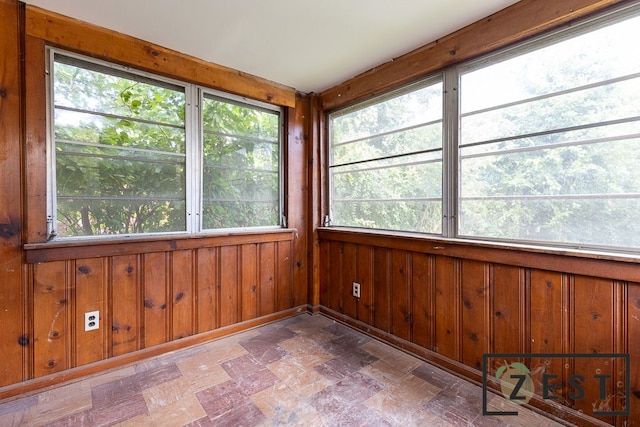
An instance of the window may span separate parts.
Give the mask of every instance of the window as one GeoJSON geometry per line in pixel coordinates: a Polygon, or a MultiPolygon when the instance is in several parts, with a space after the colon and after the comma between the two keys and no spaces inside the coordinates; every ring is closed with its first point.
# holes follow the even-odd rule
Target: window
{"type": "Polygon", "coordinates": [[[49,151],[49,219],[51,235],[63,237],[126,235],[146,233],[193,232],[208,229],[277,226],[280,220],[280,110],[275,107],[219,94],[187,84],[157,77],[51,50],[51,145],[49,151]]]}
{"type": "Polygon", "coordinates": [[[640,249],[640,102],[640,57],[635,40],[640,39],[640,19],[637,5],[584,23],[569,29],[444,71],[446,83],[450,76],[457,90],[446,90],[444,96],[444,120],[434,112],[442,85],[432,85],[431,102],[418,102],[420,89],[408,88],[400,96],[392,95],[332,113],[330,117],[330,203],[332,224],[441,234],[445,236],[611,249],[640,249]],[[412,154],[436,156],[436,133],[428,137],[422,134],[422,146],[404,132],[413,132],[414,117],[424,117],[422,131],[437,129],[444,138],[444,181],[438,181],[443,159],[430,158],[412,173],[401,162],[413,165],[412,154]],[[430,218],[431,224],[425,227],[420,218],[430,218]]]}
{"type": "Polygon", "coordinates": [[[640,58],[636,42],[640,37],[640,16],[606,26],[489,64],[472,65],[462,71],[460,89],[460,162],[459,235],[466,236],[583,245],[640,248],[640,186],[640,58]]]}
{"type": "Polygon", "coordinates": [[[279,116],[277,112],[237,103],[205,93],[203,104],[203,229],[277,225],[279,218],[279,116]]]}
{"type": "Polygon", "coordinates": [[[440,234],[442,225],[442,124],[443,118],[442,83],[440,79],[435,79],[390,95],[371,104],[341,111],[330,116],[331,152],[330,166],[332,223],[338,225],[388,229],[399,229],[440,234]]]}

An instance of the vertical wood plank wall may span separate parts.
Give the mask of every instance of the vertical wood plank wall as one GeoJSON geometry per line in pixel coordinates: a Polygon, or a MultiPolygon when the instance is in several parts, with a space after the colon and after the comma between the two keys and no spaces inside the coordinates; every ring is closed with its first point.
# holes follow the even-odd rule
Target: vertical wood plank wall
{"type": "MultiPolygon", "coordinates": [[[[640,275],[635,266],[617,269],[603,262],[600,277],[575,273],[583,267],[574,265],[565,271],[549,270],[543,258],[538,268],[536,255],[523,256],[521,263],[514,257],[502,260],[499,253],[478,249],[478,245],[460,244],[456,252],[450,255],[440,255],[446,243],[433,250],[434,244],[420,239],[374,237],[361,233],[326,229],[320,231],[321,276],[320,281],[321,311],[335,318],[372,333],[383,339],[417,353],[477,381],[481,378],[483,353],[631,353],[631,395],[629,399],[631,414],[626,425],[639,425],[640,419],[640,326],[640,284],[628,279],[640,275]],[[351,295],[353,282],[361,283],[361,299],[351,295]],[[620,281],[618,275],[627,277],[620,281]]],[[[558,375],[557,383],[562,385],[560,400],[564,405],[591,414],[592,405],[603,405],[604,410],[620,410],[626,384],[620,361],[610,363],[603,359],[565,361],[557,359],[535,359],[530,362],[540,375],[544,366],[548,373],[558,375]],[[607,382],[607,401],[600,401],[597,384],[585,385],[585,398],[575,401],[569,400],[566,363],[574,363],[575,372],[609,375],[614,379],[607,382]]],[[[622,417],[599,417],[603,422],[622,424],[622,417]]]]}
{"type": "Polygon", "coordinates": [[[0,385],[21,381],[27,367],[25,347],[29,347],[29,337],[24,335],[28,296],[28,290],[25,286],[21,259],[22,253],[22,213],[20,188],[22,187],[21,166],[23,140],[22,95],[21,38],[21,14],[14,1],[0,0],[0,71],[0,263],[0,323],[3,336],[10,337],[11,345],[0,345],[3,362],[0,366],[0,385]]]}
{"type": "Polygon", "coordinates": [[[293,258],[293,243],[291,239],[272,241],[265,235],[261,243],[238,244],[85,259],[72,259],[29,264],[34,289],[33,310],[34,374],[35,378],[186,337],[293,308],[293,286],[291,262],[293,258]],[[92,331],[84,331],[84,312],[100,310],[100,329],[92,331]]]}

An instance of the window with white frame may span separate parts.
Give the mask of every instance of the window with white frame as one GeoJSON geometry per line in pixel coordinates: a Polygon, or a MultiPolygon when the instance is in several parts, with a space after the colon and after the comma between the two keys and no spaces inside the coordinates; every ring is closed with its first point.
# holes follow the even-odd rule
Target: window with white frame
{"type": "MultiPolygon", "coordinates": [[[[450,77],[455,90],[444,90],[444,122],[438,126],[454,131],[444,133],[444,180],[440,184],[434,171],[395,175],[379,172],[398,160],[395,151],[371,161],[385,162],[381,168],[370,168],[367,162],[383,151],[378,147],[395,133],[385,128],[385,123],[402,123],[418,115],[429,115],[434,106],[404,100],[390,109],[388,96],[335,112],[329,117],[331,224],[409,231],[424,231],[445,236],[606,249],[640,249],[640,68],[640,52],[636,40],[640,40],[640,7],[636,5],[610,13],[557,33],[445,70],[445,83],[450,77]],[[409,208],[404,198],[408,195],[430,198],[431,206],[442,206],[442,215],[438,217],[426,204],[409,208]],[[353,150],[355,158],[343,160],[342,151],[352,140],[360,144],[353,150]],[[429,216],[443,225],[422,228],[418,219],[429,216]],[[374,172],[367,174],[358,170],[368,168],[374,172]]],[[[405,141],[392,146],[410,149],[412,142],[405,141]]],[[[409,98],[417,91],[409,87],[402,96],[409,98]]]]}
{"type": "Polygon", "coordinates": [[[280,221],[280,139],[281,131],[280,108],[213,92],[207,89],[84,58],[51,49],[50,54],[50,91],[51,109],[48,178],[49,185],[48,210],[51,236],[65,237],[127,235],[148,233],[193,232],[210,229],[278,226],[280,221]]]}

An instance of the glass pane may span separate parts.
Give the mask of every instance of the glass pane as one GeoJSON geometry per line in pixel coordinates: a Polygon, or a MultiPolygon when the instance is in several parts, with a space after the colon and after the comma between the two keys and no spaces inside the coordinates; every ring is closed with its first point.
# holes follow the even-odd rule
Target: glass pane
{"type": "Polygon", "coordinates": [[[177,128],[101,116],[96,115],[89,112],[74,112],[62,110],[55,110],[55,138],[59,141],[83,142],[113,146],[127,147],[181,154],[185,154],[185,128],[177,128]]]}
{"type": "Polygon", "coordinates": [[[181,231],[186,230],[186,141],[184,123],[185,96],[183,92],[165,87],[159,82],[157,86],[144,77],[137,81],[134,76],[104,67],[69,59],[56,55],[56,60],[72,61],[73,65],[56,61],[54,69],[55,110],[54,114],[56,199],[56,231],[59,236],[105,235],[181,231]]]}
{"type": "Polygon", "coordinates": [[[465,144],[538,132],[587,125],[595,123],[640,116],[640,105],[637,101],[640,97],[640,77],[630,80],[563,94],[540,100],[533,101],[463,117],[461,121],[461,144],[465,144]]]}
{"type": "Polygon", "coordinates": [[[332,120],[331,144],[335,145],[354,140],[410,127],[419,126],[442,119],[442,84],[438,83],[427,87],[407,93],[373,105],[342,115],[335,116],[332,120]]]}
{"type": "Polygon", "coordinates": [[[229,135],[250,137],[265,140],[277,144],[279,141],[279,115],[272,111],[266,111],[258,109],[254,107],[242,105],[228,101],[206,96],[204,101],[203,116],[203,125],[205,132],[211,132],[229,135]]]}
{"type": "Polygon", "coordinates": [[[460,233],[467,236],[485,237],[490,236],[495,238],[536,242],[563,242],[571,244],[636,248],[640,247],[640,223],[637,219],[637,213],[640,209],[640,196],[626,199],[539,199],[487,200],[461,200],[460,233]]]}
{"type": "Polygon", "coordinates": [[[630,55],[630,52],[637,52],[637,45],[635,41],[640,39],[640,16],[578,36],[472,72],[461,75],[461,113],[465,114],[534,97],[622,77],[640,72],[638,55],[630,55]]]}
{"type": "Polygon", "coordinates": [[[357,226],[437,233],[441,233],[442,160],[433,160],[426,162],[420,162],[420,156],[410,156],[413,162],[400,163],[396,166],[382,166],[389,161],[378,161],[359,165],[359,170],[348,166],[334,168],[332,179],[332,220],[334,224],[348,226],[357,226]]]}
{"type": "Polygon", "coordinates": [[[164,200],[160,199],[146,200],[138,200],[134,198],[120,197],[113,199],[104,197],[96,198],[87,198],[59,197],[57,205],[57,213],[58,219],[57,234],[65,236],[101,235],[183,231],[185,227],[185,203],[181,200],[164,200]]]}
{"type": "Polygon", "coordinates": [[[374,136],[351,143],[334,146],[332,150],[333,157],[332,164],[337,165],[353,162],[376,159],[384,157],[435,149],[441,149],[442,145],[442,125],[439,121],[438,123],[395,133],[378,136],[374,136]]]}
{"type": "Polygon", "coordinates": [[[214,98],[206,97],[204,101],[203,130],[203,229],[266,226],[279,225],[279,115],[275,112],[267,111],[214,98]]]}
{"type": "Polygon", "coordinates": [[[440,200],[434,201],[405,201],[401,200],[393,201],[336,201],[333,205],[332,215],[339,225],[347,226],[371,228],[375,229],[402,230],[438,234],[442,233],[442,213],[440,200]]]}
{"type": "Polygon", "coordinates": [[[638,49],[635,41],[640,35],[640,16],[595,31],[468,72],[461,76],[461,128],[459,208],[459,235],[594,246],[639,247],[634,231],[638,218],[640,170],[637,166],[640,159],[640,102],[640,56],[628,54],[638,49]]]}
{"type": "Polygon", "coordinates": [[[379,102],[330,115],[331,131],[330,138],[331,219],[333,225],[438,233],[442,233],[442,202],[443,90],[441,81],[425,87],[409,88],[410,92],[382,97],[379,102]]]}
{"type": "Polygon", "coordinates": [[[183,89],[169,88],[159,82],[151,83],[149,79],[122,72],[93,64],[72,60],[79,65],[71,65],[59,61],[69,61],[69,59],[56,54],[54,101],[55,106],[71,108],[163,123],[183,127],[185,114],[185,95],[183,89]]]}

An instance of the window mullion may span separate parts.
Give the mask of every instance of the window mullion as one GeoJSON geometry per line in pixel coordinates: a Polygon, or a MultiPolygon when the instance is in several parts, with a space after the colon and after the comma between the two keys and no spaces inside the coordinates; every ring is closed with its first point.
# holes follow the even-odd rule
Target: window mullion
{"type": "Polygon", "coordinates": [[[444,73],[443,77],[444,83],[443,110],[444,114],[443,119],[443,182],[442,186],[443,198],[442,204],[443,208],[443,237],[454,237],[457,235],[458,185],[458,145],[459,123],[459,73],[457,68],[449,68],[444,73]]]}
{"type": "Polygon", "coordinates": [[[197,87],[189,84],[186,88],[185,124],[186,128],[186,149],[187,153],[186,160],[186,208],[187,232],[199,232],[201,223],[200,206],[201,192],[200,188],[201,177],[200,168],[201,157],[200,118],[200,96],[197,87]]]}
{"type": "MultiPolygon", "coordinates": [[[[56,179],[55,168],[56,162],[55,151],[54,128],[52,125],[47,127],[47,142],[46,149],[47,161],[46,174],[47,186],[47,240],[53,239],[57,234],[57,218],[56,179]]],[[[47,104],[46,115],[46,122],[51,125],[54,115],[54,75],[53,71],[54,67],[54,53],[49,50],[46,65],[47,104]]]]}

